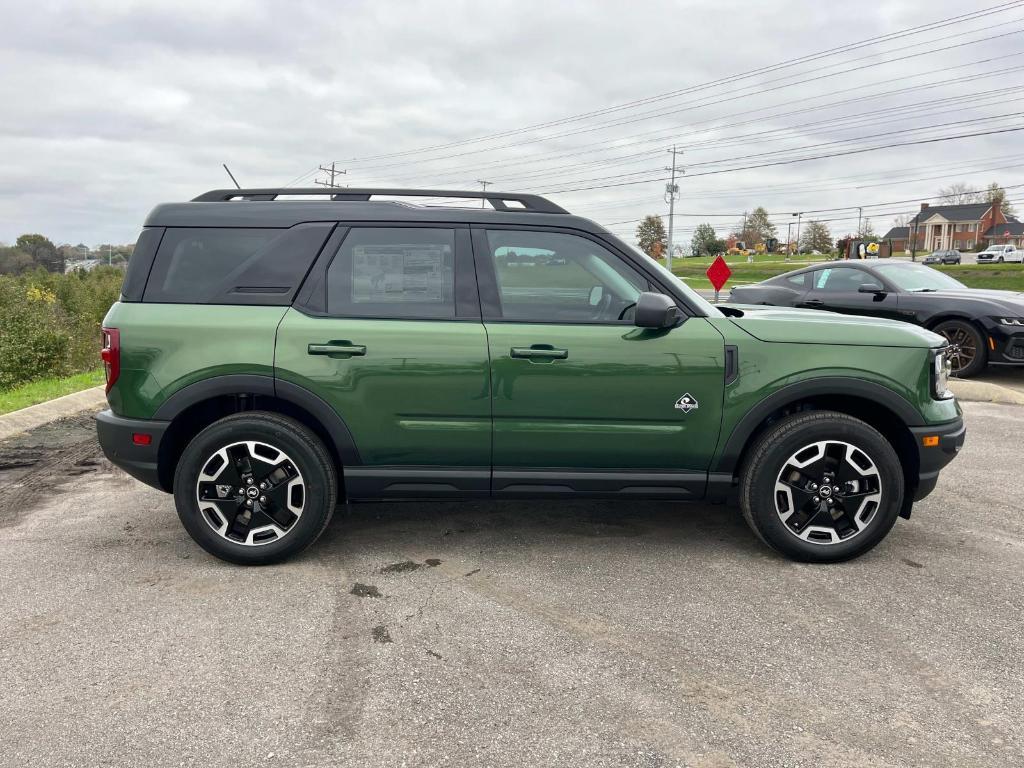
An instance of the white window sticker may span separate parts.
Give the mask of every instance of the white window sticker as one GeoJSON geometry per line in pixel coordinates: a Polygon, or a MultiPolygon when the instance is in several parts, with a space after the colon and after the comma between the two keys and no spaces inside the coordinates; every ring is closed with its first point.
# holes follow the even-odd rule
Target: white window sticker
{"type": "Polygon", "coordinates": [[[386,245],[360,245],[353,248],[353,288],[352,295],[354,303],[411,302],[445,302],[444,290],[446,283],[450,283],[451,260],[449,247],[444,245],[426,244],[390,244],[386,245]]]}

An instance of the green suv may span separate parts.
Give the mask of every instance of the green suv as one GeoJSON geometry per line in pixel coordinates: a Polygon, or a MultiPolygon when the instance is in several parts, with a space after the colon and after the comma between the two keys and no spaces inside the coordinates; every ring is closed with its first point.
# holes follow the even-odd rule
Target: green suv
{"type": "Polygon", "coordinates": [[[283,560],[316,541],[341,500],[574,497],[735,501],[761,540],[795,560],[839,562],[869,550],[935,486],[938,474],[964,444],[961,410],[947,389],[944,338],[906,323],[810,311],[711,306],[663,268],[595,224],[535,195],[414,190],[214,190],[190,202],[160,205],[149,216],[128,267],[121,297],[104,319],[104,350],[109,408],[98,416],[99,441],[111,461],[147,484],[174,494],[178,515],[199,546],[227,561],[256,564],[283,560]],[[454,207],[453,198],[490,205],[454,207]]]}

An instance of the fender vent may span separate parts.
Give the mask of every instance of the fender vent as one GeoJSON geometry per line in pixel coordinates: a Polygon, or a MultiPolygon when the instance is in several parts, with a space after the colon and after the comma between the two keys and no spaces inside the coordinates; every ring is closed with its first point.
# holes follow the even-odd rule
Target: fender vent
{"type": "Polygon", "coordinates": [[[725,345],[725,378],[724,383],[728,385],[734,382],[739,377],[738,352],[738,348],[733,345],[725,345]]]}

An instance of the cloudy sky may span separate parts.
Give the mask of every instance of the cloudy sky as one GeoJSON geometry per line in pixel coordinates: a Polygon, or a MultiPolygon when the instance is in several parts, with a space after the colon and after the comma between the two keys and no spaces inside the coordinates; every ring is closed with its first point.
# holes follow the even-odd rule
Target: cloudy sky
{"type": "Polygon", "coordinates": [[[1009,187],[1011,200],[1024,198],[1023,130],[1024,82],[1024,1],[885,0],[867,3],[778,0],[771,2],[428,1],[291,0],[23,2],[0,0],[0,242],[11,242],[21,232],[42,232],[57,242],[133,242],[149,208],[231,184],[220,164],[226,162],[244,186],[301,186],[326,177],[316,166],[336,161],[351,186],[477,187],[481,178],[497,189],[539,192],[628,236],[644,213],[667,213],[663,197],[669,146],[683,148],[677,227],[684,242],[695,224],[710,220],[723,234],[749,209],[764,204],[784,231],[794,211],[827,220],[835,236],[855,228],[858,205],[883,233],[897,214],[913,210],[952,181],[979,187],[994,179],[1009,187]],[[885,144],[906,145],[861,152],[885,144]]]}

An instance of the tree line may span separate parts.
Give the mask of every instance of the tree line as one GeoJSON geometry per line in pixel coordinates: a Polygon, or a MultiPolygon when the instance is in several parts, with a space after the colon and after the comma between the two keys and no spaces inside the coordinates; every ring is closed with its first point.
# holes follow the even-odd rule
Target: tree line
{"type": "MultiPolygon", "coordinates": [[[[748,248],[754,248],[770,239],[779,240],[777,227],[771,222],[768,210],[764,206],[759,206],[729,229],[726,239],[721,237],[711,223],[701,223],[695,227],[690,243],[690,252],[684,255],[678,247],[674,256],[710,256],[727,252],[730,243],[741,242],[748,248]]],[[[871,217],[861,217],[855,232],[835,240],[826,221],[814,219],[800,221],[799,242],[780,243],[778,251],[807,253],[815,251],[828,253],[852,239],[878,240],[871,217]]],[[[1007,217],[1016,215],[1008,199],[1005,188],[994,181],[979,191],[964,183],[958,182],[939,190],[938,200],[943,204],[956,205],[975,203],[997,204],[1007,217]]],[[[668,249],[665,227],[661,215],[648,215],[639,224],[636,231],[636,239],[642,251],[655,260],[665,255],[668,249]]],[[[894,221],[894,226],[906,226],[909,216],[899,216],[894,221]]]]}
{"type": "Polygon", "coordinates": [[[83,244],[74,245],[68,244],[56,245],[46,236],[37,233],[20,235],[12,246],[0,243],[0,275],[19,275],[40,269],[53,273],[63,273],[68,263],[91,258],[117,265],[126,262],[130,257],[134,245],[122,245],[104,244],[93,250],[83,244]]]}
{"type": "MultiPolygon", "coordinates": [[[[696,226],[691,237],[689,254],[676,253],[672,255],[709,256],[727,252],[731,243],[742,243],[748,248],[753,248],[772,239],[779,241],[777,227],[771,222],[768,210],[764,206],[759,206],[730,229],[727,238],[721,238],[712,223],[701,223],[696,226]]],[[[799,241],[788,243],[789,251],[809,252],[817,250],[823,253],[832,251],[835,244],[826,222],[812,219],[801,223],[799,241]]],[[[668,250],[667,238],[663,221],[660,215],[648,215],[639,224],[636,231],[636,239],[642,251],[652,258],[661,258],[668,250]]],[[[870,219],[864,219],[858,234],[864,238],[874,235],[870,219]]],[[[785,252],[787,244],[781,242],[780,249],[785,252]]]]}

